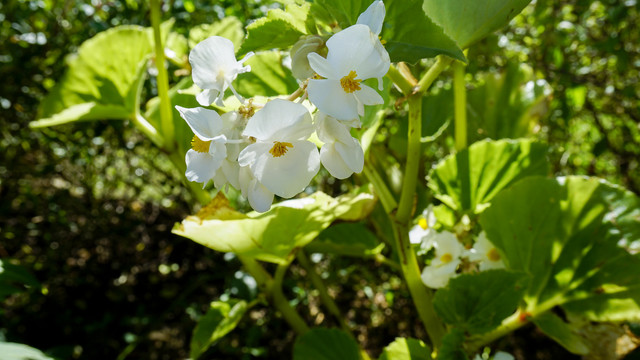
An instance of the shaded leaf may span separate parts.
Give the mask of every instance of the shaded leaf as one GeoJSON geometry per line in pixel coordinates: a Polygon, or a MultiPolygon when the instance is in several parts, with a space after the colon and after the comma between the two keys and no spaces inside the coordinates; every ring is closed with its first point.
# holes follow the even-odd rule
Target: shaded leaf
{"type": "Polygon", "coordinates": [[[246,312],[248,308],[246,302],[242,300],[231,299],[227,301],[218,301],[212,302],[210,307],[206,314],[199,320],[193,332],[190,347],[190,354],[191,358],[196,359],[201,355],[216,341],[223,337],[235,328],[246,312]]]}
{"type": "Polygon", "coordinates": [[[33,287],[39,287],[40,285],[36,278],[23,267],[18,265],[14,265],[5,259],[0,259],[0,300],[1,300],[10,295],[24,291],[26,286],[33,287]]]}
{"type": "Polygon", "coordinates": [[[337,329],[315,328],[296,338],[293,351],[293,360],[333,360],[337,359],[344,360],[360,360],[358,345],[352,337],[344,331],[337,329]]]}
{"type": "Polygon", "coordinates": [[[372,232],[362,223],[340,223],[323,230],[315,241],[306,246],[306,249],[311,252],[324,253],[330,253],[347,256],[357,256],[361,257],[378,254],[383,250],[384,244],[380,242],[372,232]]]}
{"type": "Polygon", "coordinates": [[[463,343],[465,339],[463,332],[459,329],[454,328],[448,333],[444,336],[442,340],[442,344],[439,350],[437,358],[439,360],[468,360],[468,357],[465,352],[463,347],[463,343]]]}
{"type": "Polygon", "coordinates": [[[536,317],[533,321],[544,333],[572,353],[580,355],[587,355],[589,352],[589,348],[585,342],[585,340],[572,330],[570,326],[559,317],[553,313],[547,312],[540,316],[536,317]]]}

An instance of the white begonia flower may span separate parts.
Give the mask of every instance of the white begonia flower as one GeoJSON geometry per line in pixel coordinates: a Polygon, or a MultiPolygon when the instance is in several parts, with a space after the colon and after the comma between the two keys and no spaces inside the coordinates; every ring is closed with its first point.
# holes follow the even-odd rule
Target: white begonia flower
{"type": "Polygon", "coordinates": [[[326,59],[316,53],[309,53],[308,58],[311,68],[324,79],[310,79],[307,88],[309,99],[319,110],[339,120],[353,120],[364,114],[364,105],[376,105],[384,102],[381,96],[372,88],[362,83],[366,79],[377,78],[379,89],[382,90],[382,77],[387,73],[390,66],[389,56],[377,37],[366,25],[356,24],[332,36],[327,42],[328,53],[326,59]]]}
{"type": "Polygon", "coordinates": [[[436,231],[432,228],[436,225],[437,220],[433,211],[433,205],[429,205],[423,212],[416,225],[409,231],[410,244],[422,244],[422,248],[430,248],[434,245],[431,243],[436,231]]]}
{"type": "Polygon", "coordinates": [[[239,169],[239,182],[242,195],[248,200],[251,207],[256,211],[262,213],[268,211],[270,208],[274,198],[274,193],[270,191],[255,178],[248,165],[239,169]]]}
{"type": "Polygon", "coordinates": [[[209,181],[215,177],[217,170],[221,167],[223,162],[227,156],[226,136],[222,134],[223,126],[223,121],[216,111],[200,108],[194,108],[192,109],[175,106],[181,116],[187,123],[194,133],[191,143],[192,148],[187,151],[185,158],[187,168],[185,175],[188,180],[200,183],[203,183],[203,189],[209,181]]]}
{"type": "Polygon", "coordinates": [[[491,269],[497,269],[504,268],[505,266],[497,249],[487,238],[484,231],[479,234],[478,238],[471,249],[468,252],[468,257],[470,261],[479,261],[479,270],[483,271],[491,269]]]}
{"type": "Polygon", "coordinates": [[[383,23],[386,13],[384,4],[382,0],[376,0],[357,18],[357,24],[361,24],[369,26],[371,32],[378,36],[381,32],[383,23]]]}
{"type": "Polygon", "coordinates": [[[235,57],[234,46],[232,42],[224,37],[212,36],[197,44],[191,51],[188,58],[192,68],[192,77],[195,84],[204,90],[195,97],[201,106],[208,106],[215,102],[218,106],[223,106],[222,100],[226,89],[230,88],[236,97],[242,102],[243,99],[232,86],[233,81],[239,74],[251,71],[251,67],[242,65],[247,59],[253,55],[253,52],[248,52],[242,60],[237,61],[235,57]]]}
{"type": "Polygon", "coordinates": [[[289,198],[304,190],[311,180],[319,172],[320,158],[316,145],[307,140],[314,130],[311,117],[306,107],[300,104],[281,99],[276,99],[269,102],[250,119],[242,135],[255,139],[255,143],[249,145],[239,153],[238,161],[240,166],[249,166],[253,177],[273,193],[284,198],[289,198]]]}
{"type": "Polygon", "coordinates": [[[364,164],[364,153],[361,145],[359,141],[351,136],[348,127],[334,118],[318,111],[315,117],[315,124],[318,137],[324,144],[320,151],[320,159],[322,164],[329,172],[333,176],[339,179],[343,179],[347,178],[353,174],[362,172],[364,164]]]}
{"type": "Polygon", "coordinates": [[[428,266],[424,267],[421,277],[424,284],[431,288],[441,288],[447,285],[450,279],[456,275],[456,270],[461,261],[460,256],[464,250],[463,245],[459,242],[454,234],[447,231],[436,234],[433,244],[436,250],[435,257],[428,266]]]}
{"type": "Polygon", "coordinates": [[[228,141],[235,139],[241,139],[241,134],[246,124],[246,120],[242,115],[235,111],[225,113],[221,116],[223,127],[222,133],[226,136],[227,140],[226,149],[227,147],[227,156],[223,161],[220,170],[222,171],[217,171],[213,179],[215,188],[221,189],[227,184],[231,184],[235,189],[240,189],[239,178],[238,179],[240,166],[239,167],[237,160],[239,153],[247,144],[235,141],[228,141]]]}

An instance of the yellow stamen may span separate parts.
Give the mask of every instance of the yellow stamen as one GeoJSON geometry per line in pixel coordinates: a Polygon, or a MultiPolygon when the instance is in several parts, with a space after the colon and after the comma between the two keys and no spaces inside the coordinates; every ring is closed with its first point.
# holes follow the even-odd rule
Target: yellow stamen
{"type": "Polygon", "coordinates": [[[204,141],[197,137],[197,135],[194,135],[191,141],[191,146],[194,151],[201,153],[205,153],[209,152],[211,141],[204,141]]]}
{"type": "Polygon", "coordinates": [[[500,260],[501,258],[496,248],[491,248],[487,253],[486,255],[489,260],[496,262],[500,260]]]}
{"type": "Polygon", "coordinates": [[[269,151],[270,154],[274,157],[279,157],[285,155],[288,150],[287,147],[291,147],[292,149],[293,145],[291,143],[274,141],[274,145],[269,151]]]}
{"type": "Polygon", "coordinates": [[[442,263],[446,263],[444,264],[451,262],[453,259],[452,255],[448,253],[446,253],[440,257],[440,261],[441,259],[442,263]]]}
{"type": "Polygon", "coordinates": [[[359,90],[361,89],[360,84],[362,80],[356,78],[357,75],[356,72],[352,70],[348,75],[343,77],[340,81],[341,85],[345,92],[349,93],[353,93],[354,91],[359,90]]]}
{"type": "Polygon", "coordinates": [[[427,230],[429,226],[427,220],[424,218],[420,218],[418,222],[418,224],[423,230],[427,230]]]}
{"type": "Polygon", "coordinates": [[[387,41],[382,39],[382,38],[383,37],[379,36],[380,43],[383,45],[385,45],[387,41]]]}

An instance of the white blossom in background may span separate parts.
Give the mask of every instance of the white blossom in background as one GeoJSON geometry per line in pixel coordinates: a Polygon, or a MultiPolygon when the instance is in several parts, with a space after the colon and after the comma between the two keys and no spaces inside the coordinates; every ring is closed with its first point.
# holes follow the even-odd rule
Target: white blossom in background
{"type": "Polygon", "coordinates": [[[234,94],[242,102],[243,100],[233,87],[232,83],[239,74],[251,71],[250,66],[243,66],[244,62],[253,55],[253,52],[247,53],[242,60],[237,61],[235,57],[234,46],[232,42],[224,37],[212,36],[197,44],[191,51],[188,58],[192,68],[192,77],[195,84],[203,90],[196,98],[201,106],[208,106],[215,102],[219,107],[224,105],[222,101],[224,93],[227,88],[231,89],[234,94]]]}
{"type": "MultiPolygon", "coordinates": [[[[493,360],[515,360],[515,358],[510,354],[505,352],[499,351],[493,356],[493,360]]],[[[473,360],[483,360],[483,359],[478,353],[474,358],[473,360]]]]}
{"type": "Polygon", "coordinates": [[[192,109],[175,106],[181,116],[187,123],[194,133],[191,143],[192,148],[187,151],[185,158],[187,168],[185,175],[188,180],[194,182],[203,183],[203,188],[215,176],[217,171],[222,166],[223,160],[227,157],[226,138],[222,133],[223,121],[216,111],[200,108],[194,108],[192,109]]]}
{"type": "Polygon", "coordinates": [[[385,6],[382,0],[375,0],[358,18],[356,23],[366,25],[369,27],[371,32],[377,36],[379,35],[382,29],[383,22],[386,14],[385,6]]]}
{"type": "Polygon", "coordinates": [[[431,288],[441,288],[447,285],[450,279],[456,275],[456,270],[461,261],[460,256],[462,255],[464,248],[453,233],[446,231],[436,234],[433,242],[433,247],[435,247],[435,255],[430,264],[424,268],[421,277],[424,284],[431,288]]]}
{"type": "Polygon", "coordinates": [[[505,266],[497,249],[487,238],[484,231],[479,234],[478,238],[471,249],[468,252],[468,256],[469,260],[479,262],[479,270],[483,271],[491,269],[497,269],[504,268],[505,266]]]}
{"type": "Polygon", "coordinates": [[[319,138],[324,144],[320,151],[320,159],[322,164],[329,172],[333,176],[339,179],[343,179],[347,178],[353,174],[362,172],[364,164],[364,153],[360,142],[350,135],[349,127],[334,118],[318,111],[315,117],[316,132],[319,138]]]}
{"type": "Polygon", "coordinates": [[[319,170],[320,164],[320,157],[316,145],[307,140],[314,130],[311,117],[305,106],[282,99],[276,99],[267,103],[262,110],[258,110],[249,121],[242,135],[255,139],[255,143],[249,145],[240,152],[238,159],[239,165],[243,167],[248,166],[254,178],[267,189],[280,197],[289,198],[303,191],[319,170]]]}
{"type": "Polygon", "coordinates": [[[373,89],[361,82],[370,78],[378,78],[378,89],[382,90],[382,77],[387,73],[390,66],[389,55],[380,42],[376,34],[372,33],[368,25],[356,24],[332,36],[327,42],[328,53],[326,59],[316,53],[308,53],[308,59],[311,67],[322,79],[310,79],[307,88],[309,99],[319,110],[339,120],[353,120],[364,114],[364,105],[374,105],[383,103],[382,97],[373,89]]]}
{"type": "Polygon", "coordinates": [[[436,233],[436,232],[433,228],[436,224],[437,220],[433,211],[433,205],[430,204],[423,212],[417,223],[409,232],[409,238],[411,244],[422,244],[422,248],[431,248],[433,244],[431,242],[436,233]]]}

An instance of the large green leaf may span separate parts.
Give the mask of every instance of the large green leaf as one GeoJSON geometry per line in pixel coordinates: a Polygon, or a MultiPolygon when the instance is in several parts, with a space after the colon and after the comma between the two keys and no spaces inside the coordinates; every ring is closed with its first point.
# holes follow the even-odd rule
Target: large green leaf
{"type": "Polygon", "coordinates": [[[250,51],[277,49],[285,49],[291,46],[303,35],[307,34],[305,23],[309,12],[310,4],[306,3],[301,4],[289,3],[285,8],[285,10],[275,9],[270,10],[265,17],[258,19],[246,27],[247,36],[238,53],[244,54],[250,51]]]}
{"type": "Polygon", "coordinates": [[[559,305],[571,312],[592,320],[607,321],[640,320],[640,257],[632,255],[619,245],[631,234],[636,234],[640,226],[637,211],[640,206],[640,199],[630,192],[595,178],[572,177],[553,179],[535,177],[523,180],[496,196],[489,207],[480,217],[480,222],[492,243],[496,246],[508,267],[530,274],[531,281],[526,293],[527,311],[534,314],[559,305]]]}
{"type": "Polygon", "coordinates": [[[551,312],[548,312],[534,319],[534,322],[545,334],[553,339],[574,354],[585,355],[589,354],[589,346],[585,343],[586,339],[582,338],[573,328],[559,317],[551,312]]]}
{"type": "Polygon", "coordinates": [[[419,1],[393,0],[386,0],[385,5],[387,12],[381,38],[386,41],[386,46],[392,62],[405,61],[413,63],[423,58],[432,57],[443,54],[466,62],[466,58],[455,42],[444,33],[442,29],[424,14],[419,1]]]}
{"type": "Polygon", "coordinates": [[[423,341],[411,338],[396,338],[394,342],[385,347],[379,359],[380,360],[423,360],[431,358],[431,350],[423,341]]]}
{"type": "Polygon", "coordinates": [[[198,43],[211,36],[219,36],[227,38],[233,42],[235,50],[238,51],[242,43],[244,36],[243,24],[239,19],[233,16],[228,16],[211,24],[202,24],[194,27],[189,30],[188,44],[191,49],[198,43]]]}
{"type": "Polygon", "coordinates": [[[296,338],[293,351],[293,359],[296,360],[359,360],[360,358],[358,345],[352,337],[344,331],[337,329],[315,328],[296,338]]]}
{"type": "Polygon", "coordinates": [[[242,300],[233,299],[226,301],[220,301],[212,302],[208,311],[198,322],[193,332],[190,347],[190,355],[192,359],[197,359],[213,344],[219,339],[223,337],[235,328],[246,312],[248,308],[246,302],[242,300]]]}
{"type": "Polygon", "coordinates": [[[483,1],[471,0],[449,0],[445,1],[433,0],[424,0],[422,6],[425,14],[443,29],[446,34],[457,43],[460,48],[464,49],[496,30],[504,26],[524,8],[532,0],[487,0],[483,1]]]}
{"type": "Polygon", "coordinates": [[[465,339],[464,334],[460,329],[454,328],[442,338],[442,345],[439,351],[437,356],[437,360],[468,360],[468,357],[464,349],[463,344],[465,339]]]}
{"type": "Polygon", "coordinates": [[[24,291],[25,291],[25,286],[34,287],[39,287],[40,283],[24,268],[18,265],[14,265],[5,259],[0,259],[0,301],[10,295],[24,291]]]}
{"type": "Polygon", "coordinates": [[[228,201],[220,194],[196,216],[188,217],[174,227],[173,232],[218,251],[240,254],[275,263],[285,263],[294,249],[305,246],[318,236],[321,231],[326,228],[335,220],[356,221],[366,216],[373,208],[374,200],[371,195],[364,193],[357,195],[345,195],[335,199],[325,194],[318,192],[309,197],[309,202],[301,208],[282,206],[273,206],[271,210],[262,214],[253,212],[245,215],[237,212],[229,207],[228,201]]]}
{"type": "Polygon", "coordinates": [[[240,75],[234,82],[234,88],[242,95],[246,97],[263,96],[274,96],[290,94],[298,89],[298,85],[290,70],[283,66],[283,55],[278,51],[266,51],[257,53],[244,64],[251,65],[251,72],[240,75]]]}
{"type": "Polygon", "coordinates": [[[355,256],[364,257],[381,253],[385,243],[381,243],[371,231],[362,223],[340,223],[326,229],[319,234],[318,238],[306,247],[309,252],[326,253],[330,253],[348,256],[355,256]]]}
{"type": "Polygon", "coordinates": [[[436,293],[434,300],[434,308],[445,322],[472,334],[478,334],[486,332],[498,326],[502,320],[514,313],[525,291],[527,276],[521,273],[508,272],[504,270],[492,270],[471,274],[464,274],[452,279],[447,286],[436,293]]]}
{"type": "Polygon", "coordinates": [[[355,0],[351,1],[335,0],[316,0],[317,8],[315,6],[311,8],[313,16],[320,9],[327,12],[337,23],[343,29],[355,24],[359,15],[367,9],[371,5],[372,1],[366,0],[355,0]]]}
{"type": "Polygon", "coordinates": [[[46,355],[41,351],[23,344],[15,343],[4,342],[0,342],[0,352],[3,360],[54,360],[53,358],[46,355]]]}
{"type": "Polygon", "coordinates": [[[522,140],[504,140],[492,141],[488,140],[475,143],[468,148],[463,150],[440,161],[428,175],[428,186],[433,190],[436,197],[451,208],[458,211],[480,213],[495,195],[518,180],[528,176],[537,175],[546,175],[548,171],[548,163],[546,158],[547,146],[533,141],[520,139],[522,140]]]}
{"type": "Polygon", "coordinates": [[[145,74],[146,63],[153,50],[153,43],[150,31],[139,26],[121,26],[101,32],[81,45],[76,56],[70,61],[68,71],[41,104],[40,113],[41,120],[33,124],[37,126],[47,126],[79,120],[112,119],[120,119],[131,118],[136,112],[138,104],[137,99],[140,86],[145,74]]]}

